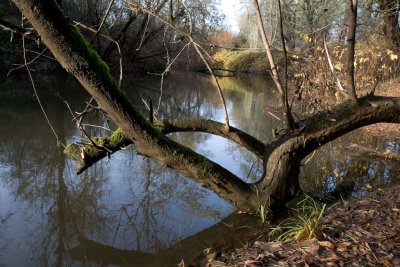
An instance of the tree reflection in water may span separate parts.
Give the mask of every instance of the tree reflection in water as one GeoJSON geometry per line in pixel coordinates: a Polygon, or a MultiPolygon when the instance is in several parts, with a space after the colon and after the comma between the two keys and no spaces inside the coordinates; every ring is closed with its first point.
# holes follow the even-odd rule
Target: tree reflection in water
{"type": "Polygon", "coordinates": [[[399,183],[400,165],[398,161],[386,159],[383,157],[371,157],[354,149],[353,144],[357,144],[374,150],[383,153],[388,150],[397,154],[399,153],[399,144],[395,141],[384,140],[378,137],[370,135],[363,128],[352,133],[350,133],[336,140],[325,146],[316,153],[302,170],[301,176],[303,182],[302,187],[313,193],[323,197],[332,196],[337,198],[363,195],[369,191],[377,189],[391,183],[399,183]]]}
{"type": "MultiPolygon", "coordinates": [[[[243,225],[258,227],[256,222],[244,216],[231,215],[233,208],[214,194],[167,168],[137,154],[134,148],[115,154],[109,159],[104,159],[79,176],[75,176],[73,163],[64,158],[29,91],[22,90],[28,86],[22,81],[15,80],[0,90],[0,124],[0,201],[0,262],[8,266],[46,265],[65,266],[82,264],[156,266],[175,265],[181,258],[189,259],[211,244],[222,246],[235,243],[248,233],[249,229],[236,230],[243,225]]],[[[367,183],[373,187],[389,183],[399,175],[399,164],[359,157],[347,148],[349,144],[356,141],[382,151],[389,149],[397,153],[399,149],[397,142],[386,142],[364,134],[360,131],[346,136],[322,148],[302,170],[303,186],[306,190],[322,193],[361,194],[366,191],[367,183]]],[[[271,128],[279,129],[283,127],[280,121],[265,112],[266,103],[273,103],[276,95],[264,93],[268,85],[264,80],[253,77],[248,79],[222,78],[220,85],[224,88],[232,124],[268,142],[272,139],[271,128]]],[[[184,74],[166,80],[158,118],[169,117],[195,116],[222,120],[223,114],[218,97],[208,76],[188,76],[184,74]]],[[[78,131],[73,127],[68,111],[62,102],[66,99],[73,110],[81,110],[85,100],[89,99],[74,81],[59,77],[39,79],[37,88],[46,88],[40,94],[61,141],[80,139],[78,131]]],[[[174,134],[175,139],[212,158],[248,181],[255,181],[263,169],[252,155],[218,137],[199,133],[174,134]]],[[[141,100],[151,98],[154,104],[159,102],[159,81],[148,79],[138,82],[126,81],[124,88],[144,114],[148,113],[141,100]],[[141,88],[130,88],[130,84],[140,84],[141,88]]],[[[101,114],[93,114],[88,118],[91,124],[107,125],[101,114]]],[[[90,129],[90,135],[100,135],[104,129],[90,129]]]]}

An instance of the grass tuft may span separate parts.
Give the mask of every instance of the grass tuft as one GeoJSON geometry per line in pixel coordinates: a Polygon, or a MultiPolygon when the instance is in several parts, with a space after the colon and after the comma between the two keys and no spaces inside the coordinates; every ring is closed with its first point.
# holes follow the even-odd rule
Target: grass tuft
{"type": "Polygon", "coordinates": [[[290,206],[290,211],[293,215],[291,217],[284,220],[279,224],[271,229],[268,235],[273,241],[286,243],[304,240],[316,237],[320,223],[320,221],[326,209],[326,204],[320,203],[318,202],[308,195],[304,195],[300,200],[291,207],[290,206]]]}

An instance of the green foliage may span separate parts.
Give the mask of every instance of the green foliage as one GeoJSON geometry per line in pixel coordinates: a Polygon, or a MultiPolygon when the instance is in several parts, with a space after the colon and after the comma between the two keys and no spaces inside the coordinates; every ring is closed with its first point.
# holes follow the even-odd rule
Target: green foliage
{"type": "Polygon", "coordinates": [[[269,234],[270,238],[276,241],[281,242],[291,242],[298,241],[315,237],[317,233],[321,218],[324,213],[326,208],[326,204],[323,204],[316,201],[311,197],[305,194],[300,200],[295,203],[290,207],[290,211],[293,215],[287,219],[283,221],[278,225],[272,228],[269,234]]]}

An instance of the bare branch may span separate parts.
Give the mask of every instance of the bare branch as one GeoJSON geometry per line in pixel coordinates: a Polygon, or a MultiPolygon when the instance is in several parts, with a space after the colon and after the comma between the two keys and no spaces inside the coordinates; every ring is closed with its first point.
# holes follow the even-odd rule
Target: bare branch
{"type": "Polygon", "coordinates": [[[111,10],[111,8],[115,0],[111,0],[109,3],[109,4],[103,17],[99,26],[96,31],[94,36],[92,37],[91,42],[92,43],[97,36],[103,26],[105,22],[107,17],[108,17],[109,13],[111,10]]]}
{"type": "Polygon", "coordinates": [[[24,28],[11,23],[6,21],[1,18],[0,19],[0,27],[4,29],[5,30],[13,32],[24,36],[29,39],[31,39],[37,42],[39,41],[39,39],[34,30],[35,29],[29,28],[24,28]]]}
{"type": "Polygon", "coordinates": [[[331,60],[331,57],[330,57],[328,48],[325,39],[324,42],[324,48],[326,55],[329,67],[331,71],[338,89],[341,93],[349,95],[348,94],[345,90],[341,84],[339,77],[337,75],[331,60]]]}
{"type": "MultiPolygon", "coordinates": [[[[129,2],[129,4],[133,7],[147,13],[152,16],[159,20],[170,27],[178,33],[185,37],[189,39],[189,44],[193,44],[193,46],[201,59],[212,76],[216,84],[220,99],[224,109],[224,115],[225,119],[226,131],[229,131],[229,117],[223,93],[217,78],[213,73],[212,69],[203,55],[201,46],[192,38],[192,23],[191,16],[187,9],[186,5],[182,1],[182,4],[185,8],[189,15],[190,29],[189,34],[181,30],[174,25],[168,22],[168,20],[163,18],[157,14],[153,11],[146,8],[138,4],[129,2]]],[[[173,62],[172,61],[162,74],[162,79],[165,72],[168,71],[173,62]]],[[[175,61],[183,50],[175,57],[175,61]]],[[[155,113],[156,115],[158,111],[158,107],[155,113]]]]}

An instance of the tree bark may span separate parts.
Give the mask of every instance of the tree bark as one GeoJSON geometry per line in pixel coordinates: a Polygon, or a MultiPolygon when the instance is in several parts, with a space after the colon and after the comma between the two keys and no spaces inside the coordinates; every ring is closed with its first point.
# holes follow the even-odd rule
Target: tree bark
{"type": "MultiPolygon", "coordinates": [[[[209,120],[188,118],[181,118],[179,119],[172,119],[159,121],[154,125],[164,134],[168,134],[176,132],[187,132],[192,131],[201,132],[218,135],[232,141],[254,153],[257,156],[261,158],[263,156],[265,148],[265,144],[246,133],[234,127],[230,127],[230,131],[228,133],[226,130],[225,124],[209,120]]],[[[97,144],[99,147],[103,147],[106,149],[99,149],[90,144],[84,146],[80,146],[75,144],[70,144],[64,149],[64,153],[71,159],[77,162],[78,166],[76,170],[76,174],[80,174],[95,163],[112,153],[118,151],[122,148],[133,144],[126,133],[125,133],[120,129],[118,129],[108,137],[104,138],[100,137],[96,138],[92,138],[97,144]],[[82,157],[82,152],[84,153],[84,157],[82,157]]]]}
{"type": "Polygon", "coordinates": [[[285,114],[287,123],[289,128],[293,129],[294,125],[294,121],[289,104],[288,97],[288,60],[286,48],[285,37],[284,38],[283,22],[282,13],[280,0],[277,0],[277,4],[279,17],[279,24],[282,46],[284,58],[284,73],[285,77],[284,88],[284,96],[285,114]]]}
{"type": "Polygon", "coordinates": [[[357,15],[357,0],[349,0],[349,24],[348,28],[349,28],[347,40],[347,68],[346,72],[347,76],[347,84],[350,96],[355,103],[357,100],[356,88],[355,87],[354,60],[356,40],[357,15]]]}

